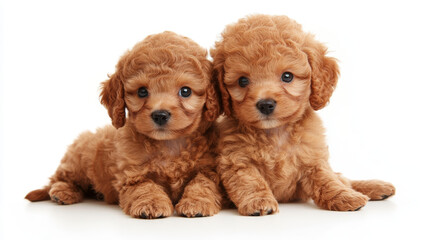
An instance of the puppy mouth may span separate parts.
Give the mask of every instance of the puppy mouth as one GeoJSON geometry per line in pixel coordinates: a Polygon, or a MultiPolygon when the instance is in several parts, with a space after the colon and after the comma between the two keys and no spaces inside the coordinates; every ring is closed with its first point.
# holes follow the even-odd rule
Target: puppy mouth
{"type": "Polygon", "coordinates": [[[278,127],[281,123],[278,119],[270,117],[263,117],[265,118],[254,121],[250,121],[249,124],[253,126],[260,129],[269,129],[273,128],[278,127]]]}
{"type": "Polygon", "coordinates": [[[157,128],[152,131],[165,132],[170,132],[174,133],[183,132],[187,130],[192,127],[192,126],[194,122],[192,122],[184,127],[176,129],[169,128],[168,126],[161,126],[155,127],[157,128]]]}
{"type": "Polygon", "coordinates": [[[258,120],[248,121],[248,123],[253,124],[255,124],[263,122],[277,121],[277,119],[271,116],[262,115],[261,113],[261,115],[257,117],[259,118],[257,119],[258,120]]]}
{"type": "Polygon", "coordinates": [[[182,128],[176,129],[171,129],[167,126],[159,126],[152,130],[148,132],[150,134],[148,135],[156,136],[156,138],[160,140],[165,139],[171,139],[176,138],[172,136],[176,136],[178,137],[188,132],[188,130],[192,128],[194,124],[194,122],[193,122],[182,128]]]}
{"type": "Polygon", "coordinates": [[[280,116],[274,117],[271,115],[265,115],[261,114],[259,115],[257,120],[251,121],[248,123],[255,124],[259,123],[278,122],[287,122],[291,120],[300,110],[301,109],[297,109],[297,110],[285,116],[280,116]]]}
{"type": "Polygon", "coordinates": [[[256,120],[250,121],[247,122],[251,124],[251,125],[255,125],[264,124],[277,123],[279,120],[276,118],[268,116],[263,116],[256,120]]]}

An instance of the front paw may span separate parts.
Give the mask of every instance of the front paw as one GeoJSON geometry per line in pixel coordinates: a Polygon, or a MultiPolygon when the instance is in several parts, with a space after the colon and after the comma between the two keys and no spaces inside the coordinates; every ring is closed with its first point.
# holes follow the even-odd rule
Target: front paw
{"type": "Polygon", "coordinates": [[[365,206],[367,202],[369,199],[367,196],[355,191],[351,189],[346,189],[348,190],[343,190],[336,194],[333,198],[329,199],[323,199],[323,196],[321,196],[322,199],[315,203],[317,204],[321,207],[328,210],[341,211],[356,211],[360,210],[363,206],[365,206]]]}
{"type": "Polygon", "coordinates": [[[238,210],[241,215],[252,216],[259,216],[272,214],[278,212],[278,202],[272,197],[266,197],[264,198],[256,198],[250,199],[241,203],[237,206],[238,210]]]}
{"type": "Polygon", "coordinates": [[[182,198],[176,206],[176,210],[178,215],[180,216],[189,217],[201,217],[212,216],[220,211],[220,204],[216,204],[216,203],[208,200],[204,201],[194,200],[190,198],[182,198]]]}
{"type": "Polygon", "coordinates": [[[174,209],[170,199],[166,198],[145,198],[143,199],[138,199],[133,202],[132,205],[126,213],[136,218],[150,219],[161,218],[167,217],[173,215],[174,209]]]}

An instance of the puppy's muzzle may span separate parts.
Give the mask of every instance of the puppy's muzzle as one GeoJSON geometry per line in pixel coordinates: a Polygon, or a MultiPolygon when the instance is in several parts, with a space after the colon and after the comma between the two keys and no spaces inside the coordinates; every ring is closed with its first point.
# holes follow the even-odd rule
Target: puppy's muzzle
{"type": "Polygon", "coordinates": [[[261,99],[263,100],[259,100],[256,105],[257,108],[262,114],[266,115],[270,115],[275,109],[276,105],[276,101],[272,99],[261,99]]]}
{"type": "Polygon", "coordinates": [[[169,112],[165,110],[157,110],[153,112],[152,112],[151,116],[153,121],[158,125],[161,126],[166,124],[170,118],[171,115],[170,112],[169,112]]]}

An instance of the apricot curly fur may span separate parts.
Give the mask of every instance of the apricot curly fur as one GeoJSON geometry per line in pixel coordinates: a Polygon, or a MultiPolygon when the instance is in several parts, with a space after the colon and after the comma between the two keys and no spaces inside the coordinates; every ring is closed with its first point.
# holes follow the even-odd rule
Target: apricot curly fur
{"type": "Polygon", "coordinates": [[[339,72],[335,58],[326,56],[327,50],[325,46],[314,39],[313,35],[303,32],[299,24],[285,16],[252,15],[226,27],[222,34],[222,38],[211,51],[214,63],[214,75],[218,81],[223,106],[226,117],[219,121],[218,165],[217,169],[228,195],[237,207],[240,214],[258,216],[278,212],[278,202],[313,199],[316,205],[324,209],[342,211],[354,211],[364,206],[369,199],[376,200],[383,199],[395,193],[395,188],[389,183],[375,180],[363,181],[351,181],[333,172],[328,163],[328,148],[325,141],[323,125],[315,111],[324,107],[335,89],[339,72]],[[267,99],[271,101],[272,112],[268,113],[258,109],[258,102],[267,99]],[[281,81],[284,72],[292,73],[294,77],[290,82],[281,81]],[[248,78],[248,85],[240,86],[237,81],[243,77],[248,78]]]}
{"type": "Polygon", "coordinates": [[[220,181],[215,171],[216,164],[214,148],[218,134],[212,123],[219,115],[220,109],[216,84],[212,80],[212,64],[207,58],[207,51],[191,40],[171,32],[165,32],[149,36],[122,56],[109,80],[102,82],[101,103],[105,105],[112,120],[112,125],[99,129],[95,133],[87,132],[80,135],[68,149],[50,183],[45,188],[30,192],[26,197],[31,201],[46,200],[50,198],[60,204],[70,204],[82,201],[84,195],[94,191],[108,203],[118,203],[126,214],[139,218],[156,218],[171,216],[177,203],[177,214],[189,217],[214,215],[219,211],[223,200],[220,191],[220,181]],[[163,127],[156,124],[150,115],[157,110],[169,111],[170,117],[168,121],[163,127]],[[185,86],[190,88],[192,92],[189,97],[181,97],[179,90],[185,86]],[[138,96],[138,90],[144,86],[149,93],[147,97],[138,96]],[[125,118],[125,108],[129,114],[125,118]]]}
{"type": "MultiPolygon", "coordinates": [[[[108,113],[112,120],[112,125],[118,128],[122,127],[125,123],[125,111],[124,90],[123,84],[119,75],[119,73],[116,73],[110,76],[110,80],[102,83],[102,91],[100,95],[101,97],[101,103],[107,107],[108,113]]],[[[119,67],[121,66],[116,66],[119,67]]]]}

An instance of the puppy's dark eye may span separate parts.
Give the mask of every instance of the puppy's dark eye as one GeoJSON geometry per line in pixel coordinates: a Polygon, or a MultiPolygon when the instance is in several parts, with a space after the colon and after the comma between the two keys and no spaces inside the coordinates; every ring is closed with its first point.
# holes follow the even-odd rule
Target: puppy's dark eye
{"type": "Polygon", "coordinates": [[[293,80],[294,76],[291,72],[284,72],[281,77],[281,80],[284,82],[289,83],[293,80]]]}
{"type": "Polygon", "coordinates": [[[249,79],[245,77],[240,77],[238,81],[239,86],[243,88],[246,87],[249,83],[249,79]]]}
{"type": "Polygon", "coordinates": [[[182,87],[179,92],[179,96],[186,98],[190,96],[192,92],[192,90],[188,87],[182,87]]]}
{"type": "Polygon", "coordinates": [[[148,91],[145,87],[141,87],[140,89],[139,87],[137,94],[138,92],[138,96],[141,98],[144,98],[148,96],[148,91]]]}

